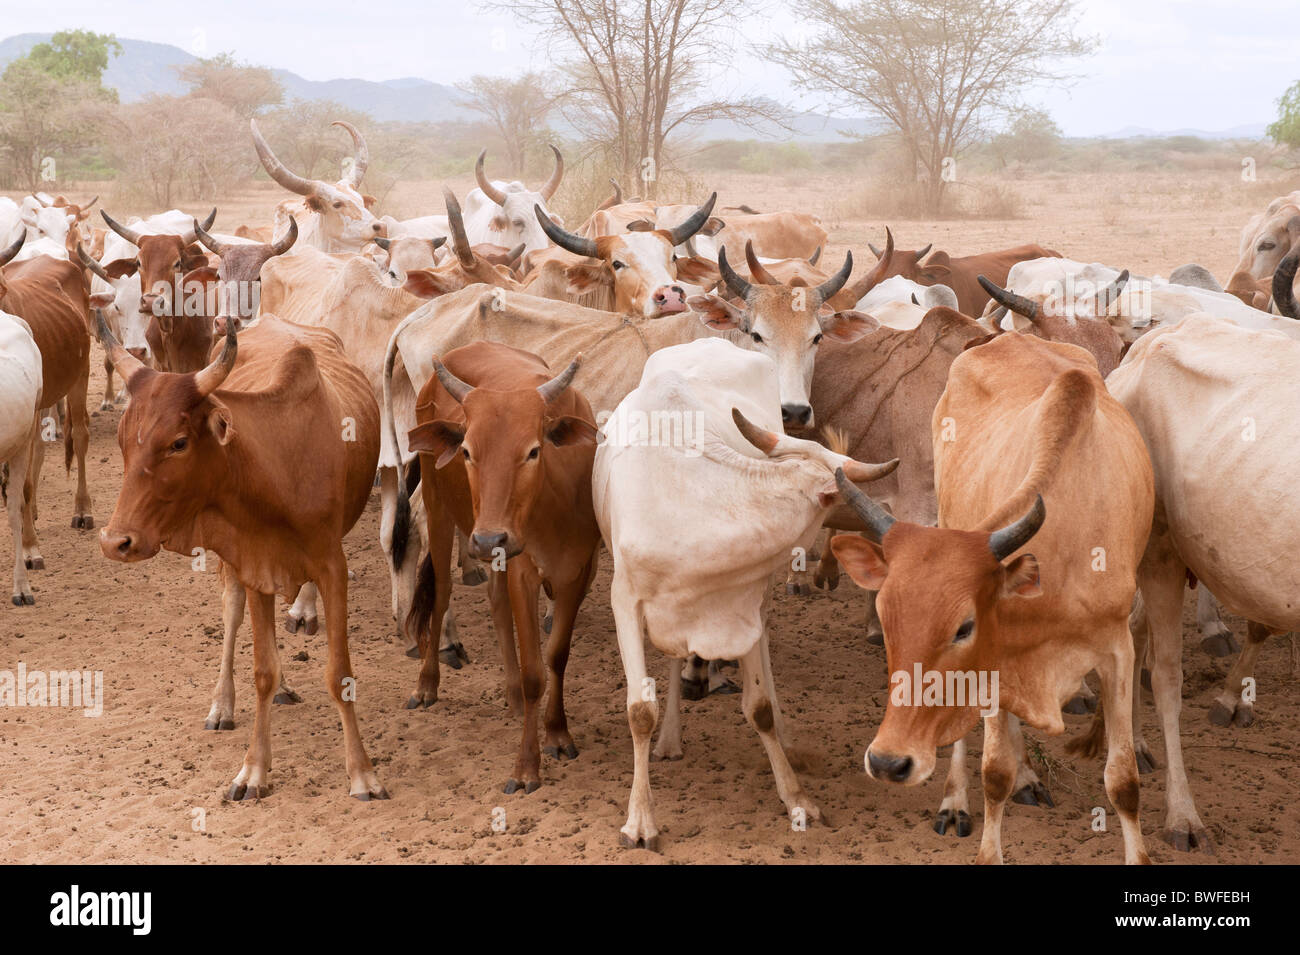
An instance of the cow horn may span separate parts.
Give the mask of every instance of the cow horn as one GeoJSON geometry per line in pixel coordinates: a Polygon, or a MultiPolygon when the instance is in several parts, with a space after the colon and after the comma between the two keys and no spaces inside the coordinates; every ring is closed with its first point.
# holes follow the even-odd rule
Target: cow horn
{"type": "Polygon", "coordinates": [[[221,242],[209,234],[206,229],[199,223],[197,219],[193,219],[193,230],[195,235],[208,250],[219,256],[223,256],[229,248],[229,245],[221,242]]]}
{"type": "Polygon", "coordinates": [[[547,144],[554,154],[555,162],[553,172],[550,178],[540,191],[543,198],[549,200],[558,188],[562,180],[564,172],[564,161],[559,149],[552,144],[547,144]]]}
{"type": "Polygon", "coordinates": [[[850,481],[842,467],[836,469],[835,478],[838,487],[844,499],[864,523],[866,536],[876,544],[881,544],[885,535],[897,520],[850,481]]]}
{"type": "Polygon", "coordinates": [[[364,138],[354,125],[346,121],[336,120],[330,125],[342,128],[351,136],[354,146],[354,162],[346,182],[355,189],[359,187],[369,164],[370,158],[368,147],[364,138]]]}
{"type": "Polygon", "coordinates": [[[79,207],[79,211],[77,215],[77,220],[80,221],[84,220],[89,214],[89,209],[100,199],[97,193],[89,202],[84,205],[79,207]]]}
{"type": "Polygon", "coordinates": [[[462,403],[474,388],[454,375],[443,365],[436,355],[432,360],[435,373],[443,387],[457,403],[462,403]]]}
{"type": "Polygon", "coordinates": [[[670,241],[674,247],[683,243],[697,233],[707,223],[717,199],[716,190],[688,219],[669,231],[670,241]]]}
{"type": "Polygon", "coordinates": [[[1022,517],[1007,526],[993,532],[989,539],[989,547],[995,558],[999,561],[1003,560],[1030,540],[1042,526],[1045,518],[1045,506],[1040,493],[1030,508],[1022,517]]]}
{"type": "Polygon", "coordinates": [[[851,297],[851,302],[843,303],[845,308],[852,308],[879,283],[891,266],[895,248],[891,230],[887,227],[887,240],[885,250],[881,252],[872,246],[873,251],[877,258],[877,262],[870,271],[851,286],[843,298],[847,299],[851,297]]]}
{"type": "Polygon", "coordinates": [[[881,250],[876,247],[872,243],[868,242],[868,246],[873,255],[874,255],[879,259],[882,255],[881,250]]]}
{"type": "Polygon", "coordinates": [[[449,229],[451,233],[453,250],[462,267],[466,269],[472,268],[475,262],[475,257],[468,240],[461,210],[457,199],[449,187],[443,186],[443,192],[448,218],[449,229]]]}
{"type": "Polygon", "coordinates": [[[1033,301],[1002,288],[991,281],[981,274],[976,277],[981,286],[994,300],[1011,311],[1021,315],[1031,321],[1037,320],[1039,313],[1039,305],[1033,301]]]}
{"type": "Polygon", "coordinates": [[[1300,246],[1290,252],[1279,264],[1272,279],[1272,296],[1279,314],[1292,319],[1300,319],[1300,311],[1294,299],[1293,284],[1300,258],[1300,246]]]}
{"type": "Polygon", "coordinates": [[[819,305],[836,294],[845,285],[852,271],[853,263],[851,251],[846,253],[844,264],[839,271],[813,290],[816,301],[819,305]]]}
{"type": "Polygon", "coordinates": [[[111,285],[113,281],[103,268],[101,264],[92,258],[86,251],[79,240],[76,249],[78,257],[82,264],[93,273],[111,285]]]}
{"type": "Polygon", "coordinates": [[[549,404],[557,398],[569,387],[581,365],[582,357],[580,352],[561,373],[538,387],[537,391],[545,403],[549,404]]]}
{"type": "Polygon", "coordinates": [[[624,200],[621,188],[617,180],[610,176],[609,181],[613,188],[614,192],[612,201],[612,205],[622,204],[624,200]]]}
{"type": "Polygon", "coordinates": [[[930,243],[915,253],[915,260],[918,264],[928,254],[932,247],[933,243],[930,243]]]}
{"type": "Polygon", "coordinates": [[[101,344],[108,354],[114,369],[124,381],[128,383],[134,372],[146,367],[142,361],[129,353],[113,336],[107,325],[102,309],[96,308],[96,330],[101,344]]]}
{"type": "Polygon", "coordinates": [[[2,252],[0,252],[0,267],[11,261],[18,253],[21,249],[26,239],[25,229],[13,244],[2,252]]]}
{"type": "Polygon", "coordinates": [[[812,256],[808,259],[808,263],[813,266],[816,266],[821,257],[823,250],[823,246],[819,245],[816,249],[812,256]]]}
{"type": "MultiPolygon", "coordinates": [[[[188,246],[196,240],[199,225],[195,219],[195,229],[181,235],[182,244],[188,246]]],[[[216,213],[216,209],[213,208],[202,224],[202,229],[205,231],[210,229],[215,221],[216,213]]]]}
{"type": "Polygon", "coordinates": [[[112,218],[106,211],[101,209],[100,215],[111,229],[125,239],[133,244],[138,246],[142,234],[137,231],[122,225],[112,218]]]}
{"type": "Polygon", "coordinates": [[[312,196],[318,191],[318,184],[314,181],[303,178],[293,173],[278,160],[262,136],[254,119],[250,119],[250,126],[257,154],[262,165],[269,176],[284,188],[299,195],[312,196]]]}
{"type": "Polygon", "coordinates": [[[506,257],[507,263],[513,265],[522,256],[526,246],[524,243],[520,243],[512,249],[507,252],[506,257]]]}
{"type": "Polygon", "coordinates": [[[298,236],[298,228],[294,216],[289,216],[290,225],[285,234],[277,241],[272,244],[271,249],[271,256],[277,256],[282,255],[290,249],[295,243],[298,236]]]}
{"type": "Polygon", "coordinates": [[[573,234],[556,225],[538,204],[534,204],[535,214],[542,228],[549,238],[562,248],[579,255],[590,257],[596,257],[598,253],[595,240],[573,234]]]}
{"type": "Polygon", "coordinates": [[[1117,276],[1115,280],[1097,293],[1094,305],[1094,317],[1103,317],[1109,309],[1110,305],[1117,301],[1123,289],[1129,280],[1130,276],[1129,270],[1125,269],[1117,276]]]}
{"type": "Polygon", "coordinates": [[[384,251],[390,251],[390,245],[392,240],[385,237],[376,236],[371,238],[371,241],[384,251]]]}
{"type": "Polygon", "coordinates": [[[195,386],[200,397],[206,397],[219,388],[234,367],[237,354],[236,326],[240,323],[229,319],[225,322],[226,333],[224,346],[219,356],[207,366],[195,374],[195,386]]]}
{"type": "Polygon", "coordinates": [[[475,165],[475,175],[479,187],[489,199],[498,205],[503,206],[506,200],[505,194],[496,188],[486,177],[484,170],[484,163],[486,152],[485,148],[480,152],[475,165]]]}
{"type": "Polygon", "coordinates": [[[445,244],[447,240],[447,236],[438,236],[430,239],[432,252],[435,252],[445,244]]]}
{"type": "Polygon", "coordinates": [[[737,274],[727,261],[725,251],[725,245],[718,249],[718,265],[720,273],[729,289],[743,300],[747,301],[753,289],[752,285],[737,274]]]}
{"type": "Polygon", "coordinates": [[[746,262],[752,277],[756,282],[768,285],[780,284],[775,277],[770,274],[760,262],[754,251],[752,239],[746,239],[745,249],[746,262]]]}
{"type": "MultiPolygon", "coordinates": [[[[748,420],[738,408],[733,407],[731,412],[733,421],[744,438],[757,449],[770,456],[778,449],[783,440],[790,444],[811,445],[815,443],[791,438],[784,435],[769,431],[748,420]]],[[[893,472],[899,465],[900,459],[896,458],[881,464],[868,464],[851,459],[847,459],[838,470],[842,473],[848,473],[852,481],[867,482],[877,480],[893,472]]]]}

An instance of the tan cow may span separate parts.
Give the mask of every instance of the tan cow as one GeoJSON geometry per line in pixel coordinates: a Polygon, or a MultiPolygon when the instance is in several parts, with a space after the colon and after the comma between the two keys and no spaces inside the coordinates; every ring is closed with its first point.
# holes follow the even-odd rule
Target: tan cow
{"type": "Polygon", "coordinates": [[[252,620],[257,701],[251,745],[226,797],[230,800],[255,800],[270,793],[271,739],[270,706],[281,679],[273,616],[276,593],[291,599],[308,581],[317,584],[324,599],[329,650],[325,681],[342,723],[351,796],[364,800],[387,797],[361,741],[353,703],[355,682],[348,654],[348,570],[341,540],[366,507],[379,449],[377,408],[363,375],[344,355],[339,339],[328,330],[303,328],[265,316],[237,342],[235,322],[227,322],[224,346],[212,363],[196,373],[174,374],[150,370],[116,343],[101,318],[98,332],[131,396],[117,428],[125,475],[113,515],[101,533],[101,550],[107,558],[128,563],[147,560],[162,548],[189,556],[198,548],[215,551],[248,599],[252,620]],[[311,462],[308,467],[287,467],[285,461],[311,462]]]}
{"type": "Polygon", "coordinates": [[[1138,819],[1138,772],[1133,741],[1134,651],[1127,624],[1153,508],[1153,477],[1140,435],[1121,405],[1109,396],[1090,356],[1080,348],[1019,336],[1004,336],[963,353],[952,365],[949,383],[931,419],[940,525],[936,528],[896,520],[840,476],[840,487],[862,517],[870,539],[842,535],[831,540],[836,556],[860,586],[877,590],[891,676],[887,713],[866,754],[867,772],[878,780],[916,786],[933,774],[938,746],[957,742],[984,716],[984,826],[978,862],[1001,863],[1001,817],[1016,780],[1015,718],[1053,735],[1065,731],[1060,708],[1091,669],[1100,673],[1107,723],[1106,791],[1123,827],[1126,863],[1148,863],[1138,819]],[[1032,539],[1034,555],[1022,550],[1032,539]]]}

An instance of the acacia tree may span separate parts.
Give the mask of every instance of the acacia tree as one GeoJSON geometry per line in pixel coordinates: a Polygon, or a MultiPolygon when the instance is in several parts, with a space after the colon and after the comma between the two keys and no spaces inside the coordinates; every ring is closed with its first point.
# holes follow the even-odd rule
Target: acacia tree
{"type": "Polygon", "coordinates": [[[1300,147],[1300,80],[1288,88],[1277,102],[1278,108],[1278,119],[1267,127],[1266,134],[1277,143],[1293,148],[1300,147]]]}
{"type": "Polygon", "coordinates": [[[556,97],[549,91],[546,77],[533,71],[516,78],[477,75],[456,87],[466,94],[464,105],[486,117],[502,138],[505,148],[508,167],[512,175],[523,176],[529,155],[542,143],[547,127],[546,122],[556,97]]]}
{"type": "Polygon", "coordinates": [[[795,9],[814,32],[810,40],[780,39],[764,47],[768,58],[789,68],[799,88],[829,94],[840,106],[864,110],[895,130],[926,188],[926,200],[932,215],[939,212],[945,190],[944,160],[955,157],[985,134],[994,122],[1016,112],[1026,88],[1073,78],[1057,64],[1095,51],[1096,39],[1078,35],[1074,0],[833,0],[796,0],[795,9]]]}
{"type": "Polygon", "coordinates": [[[566,117],[586,140],[596,143],[619,179],[642,179],[651,198],[672,138],[711,120],[729,119],[752,126],[761,122],[784,122],[786,112],[777,104],[752,96],[720,96],[708,86],[705,64],[711,60],[725,60],[733,46],[734,26],[754,9],[736,0],[499,0],[493,5],[510,12],[539,31],[561,61],[568,89],[560,103],[566,117]]]}
{"type": "Polygon", "coordinates": [[[220,53],[213,57],[199,60],[174,68],[180,79],[194,96],[217,101],[225,105],[246,121],[262,111],[265,107],[279,105],[283,97],[283,88],[270,69],[239,63],[231,53],[220,53]]]}

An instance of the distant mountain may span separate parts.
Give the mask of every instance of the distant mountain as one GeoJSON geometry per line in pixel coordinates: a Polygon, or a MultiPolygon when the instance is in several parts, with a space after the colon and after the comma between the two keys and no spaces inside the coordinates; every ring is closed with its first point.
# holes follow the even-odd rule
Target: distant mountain
{"type": "Polygon", "coordinates": [[[1258,139],[1265,137],[1266,121],[1236,126],[1226,130],[1211,131],[1189,128],[1170,130],[1156,130],[1145,127],[1129,126],[1113,132],[1090,138],[1116,139],[1151,138],[1167,138],[1183,136],[1209,140],[1258,139]]]}

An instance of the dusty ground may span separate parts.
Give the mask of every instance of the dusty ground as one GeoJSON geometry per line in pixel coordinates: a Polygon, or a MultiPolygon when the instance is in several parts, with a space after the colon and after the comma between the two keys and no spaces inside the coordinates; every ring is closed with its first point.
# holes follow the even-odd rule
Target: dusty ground
{"type": "MultiPolygon", "coordinates": [[[[885,654],[862,638],[863,597],[847,579],[836,592],[776,599],[772,653],[778,692],[806,766],[801,776],[835,826],[791,832],[760,745],[732,695],[685,703],[685,760],[651,768],[663,854],[617,849],[631,778],[631,746],[623,708],[622,676],[608,604],[609,558],[579,618],[567,683],[570,724],[581,752],[576,762],[543,761],[544,786],[533,795],[502,795],[518,740],[518,725],[505,711],[501,668],[482,589],[457,588],[454,600],[472,666],[444,673],[440,701],[427,712],[403,709],[416,669],[391,641],[388,580],[377,538],[378,496],[346,544],[353,572],[350,626],[363,738],[393,799],[364,805],[347,798],[339,723],[323,687],[324,636],[281,635],[286,676],[305,702],[274,708],[272,795],[256,805],[224,804],[221,797],[241,763],[251,725],[251,646],[245,629],[237,658],[237,729],[221,733],[203,731],[220,649],[220,595],[217,574],[191,572],[189,560],[169,553],[133,567],[111,563],[98,554],[97,535],[68,527],[74,489],[48,453],[38,526],[48,569],[34,574],[35,608],[0,608],[0,669],[102,670],[107,703],[98,719],[67,709],[0,709],[0,858],[14,862],[396,862],[971,862],[978,838],[939,837],[930,829],[948,759],[927,785],[907,790],[889,789],[866,778],[861,757],[884,710],[885,654]],[[495,807],[505,809],[506,831],[492,831],[495,807]]],[[[1300,862],[1297,737],[1300,697],[1286,639],[1271,640],[1259,657],[1257,720],[1250,728],[1213,728],[1205,717],[1231,661],[1206,657],[1192,633],[1189,596],[1182,734],[1193,790],[1219,848],[1215,858],[1179,855],[1159,840],[1165,772],[1142,779],[1142,824],[1154,862],[1300,862]]],[[[1036,240],[1074,256],[1164,274],[1185,261],[1201,261],[1223,279],[1235,261],[1239,225],[1273,190],[1202,180],[1017,182],[1026,218],[1011,221],[891,222],[905,249],[930,241],[957,254],[1036,240]]],[[[1118,862],[1123,858],[1119,831],[1093,833],[1091,807],[1106,805],[1099,760],[1070,760],[1060,739],[1043,739],[1055,809],[1010,806],[1003,839],[1008,862],[1118,862]]],[[[722,199],[821,211],[840,246],[881,240],[884,222],[852,217],[852,184],[748,176],[724,182],[722,199]]],[[[107,520],[121,480],[115,410],[93,414],[89,464],[97,527],[107,520]]],[[[262,189],[223,203],[219,224],[262,221],[276,196],[262,189]]],[[[404,187],[403,200],[430,210],[437,183],[404,187]]],[[[1165,758],[1148,693],[1145,730],[1162,768],[1165,758]]],[[[103,393],[98,349],[90,394],[103,393]]],[[[1070,736],[1086,727],[1085,717],[1066,717],[1070,736]]],[[[977,776],[971,804],[980,816],[977,776]]],[[[668,673],[661,657],[651,672],[668,673]]]]}

